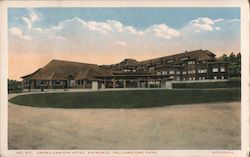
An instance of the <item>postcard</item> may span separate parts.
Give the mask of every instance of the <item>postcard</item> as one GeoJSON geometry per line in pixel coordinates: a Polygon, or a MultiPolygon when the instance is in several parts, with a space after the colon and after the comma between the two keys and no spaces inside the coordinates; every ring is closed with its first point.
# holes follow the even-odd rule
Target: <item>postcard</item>
{"type": "Polygon", "coordinates": [[[1,87],[1,156],[6,157],[48,157],[52,156],[89,157],[130,157],[134,156],[149,157],[187,156],[226,157],[246,157],[249,153],[249,14],[248,1],[238,1],[216,0],[214,1],[7,1],[1,2],[1,87]]]}

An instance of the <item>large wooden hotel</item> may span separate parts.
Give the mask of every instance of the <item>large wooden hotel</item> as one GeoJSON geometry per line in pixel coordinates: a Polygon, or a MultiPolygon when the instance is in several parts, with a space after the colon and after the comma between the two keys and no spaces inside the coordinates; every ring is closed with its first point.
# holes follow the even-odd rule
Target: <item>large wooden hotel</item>
{"type": "Polygon", "coordinates": [[[91,89],[95,90],[111,88],[168,88],[169,84],[174,81],[178,81],[195,82],[228,79],[228,64],[222,62],[214,56],[217,56],[208,50],[194,50],[196,51],[185,52],[174,55],[157,58],[143,61],[139,61],[132,59],[126,59],[117,64],[107,65],[99,65],[65,61],[55,60],[50,61],[48,64],[32,73],[23,77],[23,91],[41,91],[61,89],[65,90],[74,89],[91,89]]]}

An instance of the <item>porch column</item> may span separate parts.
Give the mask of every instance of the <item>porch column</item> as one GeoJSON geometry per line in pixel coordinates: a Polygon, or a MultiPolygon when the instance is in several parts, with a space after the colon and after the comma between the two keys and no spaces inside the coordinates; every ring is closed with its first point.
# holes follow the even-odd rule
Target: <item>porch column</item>
{"type": "Polygon", "coordinates": [[[97,91],[98,91],[98,82],[96,81],[92,81],[92,90],[97,91]]]}
{"type": "Polygon", "coordinates": [[[35,84],[34,86],[35,82],[35,80],[31,80],[31,85],[30,85],[32,90],[33,89],[34,89],[35,84]]]}
{"type": "Polygon", "coordinates": [[[24,92],[24,80],[23,78],[22,85],[22,92],[24,92]]]}
{"type": "Polygon", "coordinates": [[[83,88],[86,88],[86,80],[83,80],[83,88]]]}
{"type": "Polygon", "coordinates": [[[112,82],[113,84],[113,88],[116,88],[116,81],[113,77],[112,82]]]}
{"type": "Polygon", "coordinates": [[[123,83],[123,88],[126,88],[126,80],[124,80],[123,83]]]}
{"type": "Polygon", "coordinates": [[[141,80],[137,81],[137,88],[140,88],[140,81],[141,80]]]}

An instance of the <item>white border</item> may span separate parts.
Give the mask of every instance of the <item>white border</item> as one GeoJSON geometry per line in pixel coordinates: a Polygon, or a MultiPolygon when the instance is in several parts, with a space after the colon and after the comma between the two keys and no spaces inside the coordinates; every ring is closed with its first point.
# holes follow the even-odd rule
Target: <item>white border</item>
{"type": "MultiPolygon", "coordinates": [[[[194,0],[187,0],[183,1],[179,0],[153,1],[148,0],[126,1],[89,1],[9,1],[1,2],[0,18],[1,42],[0,46],[1,50],[0,59],[0,67],[1,77],[0,82],[1,106],[0,110],[1,120],[1,153],[0,155],[13,157],[16,156],[16,151],[7,151],[7,118],[8,114],[7,109],[7,96],[8,98],[7,89],[8,63],[8,53],[7,20],[7,8],[10,7],[241,7],[241,43],[242,65],[242,73],[241,110],[241,135],[242,149],[237,151],[221,150],[157,150],[157,155],[148,155],[151,156],[160,156],[164,157],[171,156],[176,156],[180,157],[189,156],[199,156],[214,157],[221,156],[244,157],[248,156],[249,146],[249,9],[249,5],[247,0],[207,0],[200,1],[194,0]]],[[[68,152],[65,150],[61,150],[61,152],[68,152]]],[[[95,156],[97,155],[88,155],[86,156],[95,156]]],[[[43,155],[34,155],[37,156],[45,156],[43,155]]],[[[88,152],[86,150],[80,152],[88,152]]],[[[36,152],[33,149],[32,152],[36,152]]],[[[97,156],[103,156],[102,154],[97,156]]],[[[133,155],[127,155],[130,156],[135,156],[133,155]]],[[[54,156],[59,156],[57,155],[51,155],[54,156]]],[[[141,155],[135,155],[138,156],[143,156],[141,155]]]]}

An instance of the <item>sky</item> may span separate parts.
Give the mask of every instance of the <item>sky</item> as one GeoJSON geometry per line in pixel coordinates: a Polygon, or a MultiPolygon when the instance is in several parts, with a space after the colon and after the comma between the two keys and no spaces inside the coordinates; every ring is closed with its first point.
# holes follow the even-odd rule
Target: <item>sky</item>
{"type": "Polygon", "coordinates": [[[219,57],[223,54],[238,53],[240,52],[240,8],[168,8],[163,8],[8,8],[8,44],[9,56],[9,78],[20,80],[20,77],[31,73],[47,64],[51,59],[56,59],[98,64],[97,65],[118,63],[126,58],[132,58],[139,61],[199,49],[210,50],[219,57]]]}

